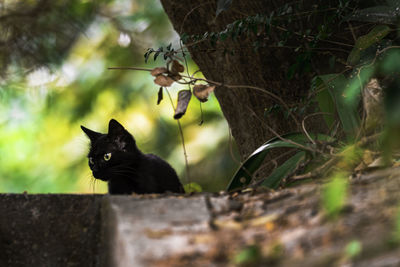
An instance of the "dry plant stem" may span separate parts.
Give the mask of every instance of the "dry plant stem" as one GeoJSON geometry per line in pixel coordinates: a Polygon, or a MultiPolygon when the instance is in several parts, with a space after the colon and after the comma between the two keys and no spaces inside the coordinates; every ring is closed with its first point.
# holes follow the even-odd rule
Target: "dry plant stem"
{"type": "Polygon", "coordinates": [[[379,133],[369,136],[361,138],[356,144],[356,146],[362,147],[371,143],[372,142],[376,141],[382,134],[383,133],[379,133]]]}
{"type": "Polygon", "coordinates": [[[321,153],[321,154],[323,153],[315,149],[313,149],[309,147],[304,146],[289,139],[284,138],[280,135],[274,130],[264,121],[259,118],[255,112],[248,107],[247,108],[260,122],[266,126],[268,130],[272,133],[279,139],[285,142],[295,145],[304,150],[317,153],[321,153]]]}
{"type": "Polygon", "coordinates": [[[295,151],[296,149],[294,148],[287,151],[276,157],[270,161],[265,163],[266,164],[261,165],[259,169],[260,169],[269,165],[269,164],[273,164],[274,165],[274,169],[273,167],[272,171],[278,167],[278,160],[287,156],[288,155],[289,155],[295,151]]]}
{"type": "MultiPolygon", "coordinates": [[[[339,48],[327,47],[318,47],[310,48],[312,47],[306,49],[308,50],[317,51],[321,50],[324,51],[328,50],[329,51],[335,51],[347,53],[350,51],[343,49],[339,48]]],[[[295,49],[299,47],[297,46],[289,46],[285,45],[281,46],[273,45],[268,45],[267,48],[272,48],[283,49],[281,48],[290,49],[295,49]]],[[[211,48],[207,49],[198,49],[195,51],[202,52],[218,51],[222,51],[225,49],[223,48],[211,48]]],[[[200,40],[195,42],[186,44],[185,47],[189,47],[205,41],[207,40],[200,40]]],[[[187,50],[185,51],[177,48],[176,52],[180,52],[191,53],[187,50]]],[[[240,48],[247,48],[251,46],[249,46],[240,46],[240,48]]],[[[230,51],[237,51],[234,49],[230,51]]]]}
{"type": "Polygon", "coordinates": [[[302,127],[303,131],[308,139],[309,139],[311,143],[315,145],[316,143],[312,138],[307,131],[305,127],[305,121],[307,117],[303,119],[302,122],[302,127]]]}
{"type": "MultiPolygon", "coordinates": [[[[292,153],[295,149],[292,149],[282,154],[270,161],[263,165],[259,167],[259,169],[263,168],[269,165],[269,164],[273,164],[274,166],[274,167],[271,172],[272,173],[278,166],[277,160],[278,160],[292,153]]],[[[262,184],[268,177],[264,178],[263,178],[258,181],[255,182],[249,187],[256,188],[262,184]]],[[[298,167],[298,165],[295,170],[291,173],[295,173],[297,171],[298,167]]],[[[285,177],[289,177],[293,174],[290,174],[285,177]]]]}
{"type": "Polygon", "coordinates": [[[361,70],[362,69],[373,65],[375,62],[378,56],[382,54],[388,50],[393,49],[399,49],[400,47],[400,46],[390,46],[385,48],[381,50],[379,50],[377,51],[375,56],[371,62],[367,64],[365,64],[359,68],[358,72],[358,76],[360,74],[361,70]]]}
{"type": "Polygon", "coordinates": [[[353,28],[350,22],[348,22],[349,28],[351,32],[353,39],[356,43],[357,40],[357,37],[356,36],[353,28]]]}
{"type": "Polygon", "coordinates": [[[186,20],[190,14],[200,7],[204,6],[205,5],[214,4],[214,2],[210,2],[212,1],[208,2],[202,3],[193,8],[187,13],[186,14],[182,22],[180,29],[179,34],[182,34],[183,31],[183,27],[186,21],[186,20]]]}
{"type": "MultiPolygon", "coordinates": [[[[400,47],[400,46],[390,46],[378,51],[377,51],[375,56],[371,62],[360,67],[357,72],[357,77],[359,81],[360,85],[360,90],[362,95],[362,89],[363,89],[362,85],[361,76],[360,78],[361,70],[364,68],[372,66],[376,61],[377,57],[382,54],[388,50],[393,49],[399,49],[400,47]]],[[[361,135],[363,129],[361,126],[359,130],[357,133],[356,140],[358,140],[361,135]]],[[[365,124],[364,123],[365,113],[365,110],[363,114],[363,119],[361,125],[365,124]]]]}
{"type": "Polygon", "coordinates": [[[315,145],[316,143],[311,137],[308,133],[308,132],[305,127],[305,121],[310,117],[317,115],[333,115],[333,114],[325,112],[318,112],[316,113],[310,114],[305,117],[302,121],[302,127],[303,131],[307,137],[310,141],[311,142],[315,145]]]}
{"type": "MultiPolygon", "coordinates": [[[[340,42],[333,41],[329,40],[320,40],[320,41],[333,44],[340,45],[348,47],[354,47],[354,45],[344,43],[340,42]]],[[[289,32],[289,30],[283,27],[279,26],[275,26],[275,28],[282,31],[289,32]]],[[[309,35],[304,37],[308,39],[308,40],[312,40],[316,37],[312,36],[309,35]]],[[[303,34],[295,32],[293,32],[294,34],[299,36],[303,36],[303,34]]],[[[273,26],[275,25],[270,25],[273,26]]]]}
{"type": "Polygon", "coordinates": [[[282,99],[276,95],[266,90],[259,87],[244,85],[228,85],[212,81],[207,80],[207,82],[220,86],[224,86],[228,88],[246,88],[256,90],[262,92],[266,94],[272,98],[278,101],[288,112],[288,113],[292,119],[293,119],[296,124],[298,129],[300,129],[300,124],[297,119],[293,114],[293,113],[282,99]]]}
{"type": "MultiPolygon", "coordinates": [[[[205,2],[193,8],[187,13],[186,14],[182,22],[179,33],[183,33],[183,27],[189,15],[195,11],[197,9],[205,5],[214,4],[214,2],[205,2]]],[[[321,40],[319,41],[350,47],[354,47],[353,45],[329,40],[321,40]]],[[[288,32],[289,30],[283,27],[271,24],[269,25],[279,30],[283,31],[288,32]]],[[[314,13],[316,11],[304,11],[306,12],[302,12],[295,14],[301,17],[301,15],[306,15],[314,13]]],[[[184,45],[187,47],[206,41],[208,39],[205,39],[184,45]]],[[[246,14],[238,10],[234,9],[233,10],[233,11],[242,15],[248,18],[248,14],[246,14]]],[[[325,9],[318,12],[323,12],[327,11],[336,10],[335,8],[328,8],[330,9],[325,9]]],[[[316,38],[313,36],[307,35],[309,36],[305,36],[308,40],[312,40],[316,38]]],[[[303,37],[304,34],[296,32],[292,32],[296,35],[303,37]]],[[[287,16],[281,16],[281,18],[285,18],[287,16]]],[[[347,50],[343,50],[341,51],[348,52],[347,50]]],[[[181,49],[182,51],[182,46],[181,49]]],[[[293,47],[296,48],[298,47],[293,47]]]]}
{"type": "Polygon", "coordinates": [[[340,159],[340,157],[335,156],[326,162],[324,164],[313,171],[306,173],[306,174],[294,176],[289,179],[291,181],[296,181],[301,180],[314,178],[322,174],[331,167],[335,165],[340,159]]]}
{"type": "MultiPolygon", "coordinates": [[[[360,137],[363,131],[363,129],[362,125],[366,124],[365,123],[366,116],[366,112],[365,108],[363,108],[363,112],[361,124],[359,125],[361,125],[357,132],[357,134],[355,140],[359,140],[360,137]]],[[[362,81],[360,76],[361,68],[360,68],[357,73],[357,77],[360,85],[360,94],[362,97],[363,93],[363,90],[362,81]]]]}
{"type": "MultiPolygon", "coordinates": [[[[198,81],[203,81],[216,86],[223,86],[229,88],[243,88],[252,89],[263,93],[266,94],[277,101],[287,110],[289,114],[296,124],[298,129],[302,129],[301,128],[300,124],[297,119],[290,110],[286,103],[283,100],[283,99],[271,92],[262,88],[254,86],[244,85],[228,85],[223,83],[210,80],[201,78],[194,78],[190,76],[186,75],[181,75],[181,77],[191,79],[191,83],[193,83],[193,84],[198,81]]],[[[114,70],[134,70],[147,71],[151,72],[153,70],[152,69],[136,67],[110,67],[107,69],[114,70]]]]}
{"type": "MultiPolygon", "coordinates": [[[[185,161],[186,179],[186,183],[189,184],[190,180],[189,169],[188,158],[186,149],[185,144],[183,132],[181,124],[179,119],[176,119],[180,133],[184,155],[185,161]]],[[[176,110],[176,109],[171,96],[168,89],[166,87],[165,89],[170,100],[171,106],[172,106],[174,111],[176,110]]]]}
{"type": "MultiPolygon", "coordinates": [[[[321,166],[313,171],[309,172],[305,174],[291,177],[290,180],[291,181],[301,180],[314,178],[321,175],[326,171],[328,170],[338,162],[342,157],[341,157],[336,154],[331,156],[334,156],[326,162],[321,166]]],[[[362,147],[371,143],[372,142],[376,141],[381,135],[381,133],[380,133],[372,135],[363,138],[354,145],[357,147],[362,147]]]]}
{"type": "Polygon", "coordinates": [[[335,76],[330,79],[327,80],[326,83],[324,83],[317,87],[314,91],[315,92],[310,93],[309,97],[310,97],[320,92],[320,91],[327,90],[324,87],[326,86],[323,84],[326,84],[334,80],[341,75],[348,71],[353,69],[354,68],[350,66],[346,66],[345,70],[343,70],[343,71],[339,73],[335,76]]]}

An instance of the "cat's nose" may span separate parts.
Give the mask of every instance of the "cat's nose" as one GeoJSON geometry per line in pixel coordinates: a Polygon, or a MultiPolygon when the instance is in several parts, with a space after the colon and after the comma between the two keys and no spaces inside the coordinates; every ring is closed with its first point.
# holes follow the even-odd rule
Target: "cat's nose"
{"type": "Polygon", "coordinates": [[[93,168],[91,168],[93,172],[96,172],[100,169],[95,165],[93,166],[91,167],[93,168]]]}

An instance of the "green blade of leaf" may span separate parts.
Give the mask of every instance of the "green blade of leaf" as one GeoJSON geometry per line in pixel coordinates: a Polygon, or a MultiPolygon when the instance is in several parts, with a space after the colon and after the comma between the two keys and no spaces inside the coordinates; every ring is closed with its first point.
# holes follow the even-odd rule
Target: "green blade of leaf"
{"type": "Polygon", "coordinates": [[[321,195],[321,199],[322,205],[329,218],[335,218],[340,212],[345,204],[347,199],[348,189],[348,180],[347,178],[348,174],[344,173],[336,173],[328,183],[324,185],[323,190],[321,195]]]}
{"type": "Polygon", "coordinates": [[[321,111],[322,112],[327,113],[329,114],[324,114],[323,117],[328,127],[328,129],[332,129],[333,124],[335,120],[335,119],[334,115],[336,110],[335,107],[335,103],[329,91],[327,90],[321,90],[324,86],[323,80],[317,77],[312,82],[312,87],[317,91],[316,95],[316,99],[318,104],[321,111]]]}
{"type": "Polygon", "coordinates": [[[186,193],[201,192],[202,192],[202,186],[197,183],[194,182],[184,185],[184,190],[186,193]]]}
{"type": "Polygon", "coordinates": [[[340,119],[343,129],[349,139],[353,138],[356,132],[360,125],[360,119],[357,111],[357,107],[359,100],[359,95],[352,95],[350,100],[346,95],[345,91],[347,87],[347,79],[341,74],[329,74],[325,75],[321,75],[317,77],[324,83],[330,94],[332,98],[335,103],[336,109],[340,119]]]}
{"type": "Polygon", "coordinates": [[[388,0],[386,1],[389,6],[392,6],[390,7],[397,9],[395,8],[400,7],[400,0],[388,0]]]}
{"type": "Polygon", "coordinates": [[[266,179],[262,184],[262,185],[272,189],[276,189],[279,185],[282,180],[283,179],[289,174],[294,171],[297,166],[298,166],[300,162],[304,160],[306,153],[303,151],[297,153],[286,161],[280,166],[275,169],[266,179]]]}
{"type": "MultiPolygon", "coordinates": [[[[255,171],[257,171],[263,162],[269,151],[274,148],[297,148],[302,149],[298,145],[284,141],[283,141],[277,137],[271,139],[265,143],[253,152],[243,163],[232,178],[227,188],[227,191],[231,191],[240,188],[249,184],[255,171]]],[[[286,140],[287,139],[302,145],[307,146],[310,142],[308,138],[302,133],[291,133],[280,136],[286,140]]],[[[311,135],[314,139],[323,140],[327,140],[331,141],[333,139],[326,135],[318,134],[317,136],[311,135]]]]}
{"type": "Polygon", "coordinates": [[[347,18],[346,20],[355,21],[359,21],[376,23],[383,24],[396,24],[398,18],[400,14],[400,10],[395,10],[397,9],[392,6],[374,6],[376,7],[372,7],[360,10],[356,12],[347,18]]]}
{"type": "Polygon", "coordinates": [[[367,34],[358,38],[353,49],[349,55],[347,61],[347,63],[351,65],[356,65],[360,60],[362,50],[363,51],[372,45],[378,42],[384,38],[390,31],[390,27],[386,25],[379,25],[377,26],[376,26],[367,34]]]}

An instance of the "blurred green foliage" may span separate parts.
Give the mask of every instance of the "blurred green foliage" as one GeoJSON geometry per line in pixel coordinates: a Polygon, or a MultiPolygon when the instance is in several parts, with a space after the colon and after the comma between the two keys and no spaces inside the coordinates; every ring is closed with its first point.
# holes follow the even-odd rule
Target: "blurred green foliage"
{"type": "Polygon", "coordinates": [[[353,240],[347,244],[345,248],[345,255],[346,257],[351,259],[357,257],[362,251],[362,244],[361,242],[356,240],[353,240]]]}
{"type": "MultiPolygon", "coordinates": [[[[121,122],[135,137],[139,146],[144,152],[157,154],[167,160],[177,171],[183,183],[196,182],[206,191],[216,191],[224,189],[236,165],[229,156],[228,127],[214,96],[202,106],[204,125],[198,126],[201,119],[200,104],[197,100],[192,102],[181,122],[183,128],[190,167],[190,182],[185,175],[184,157],[177,124],[173,117],[173,110],[167,98],[156,106],[158,89],[149,73],[136,71],[107,70],[107,67],[124,66],[143,66],[149,68],[165,64],[162,59],[144,65],[144,53],[148,47],[154,47],[171,42],[178,47],[178,40],[159,2],[155,0],[94,1],[96,6],[87,1],[37,1],[48,7],[46,17],[53,13],[51,25],[60,25],[68,21],[76,28],[76,32],[60,32],[64,36],[69,36],[68,42],[56,35],[48,39],[53,29],[48,29],[46,37],[41,39],[38,34],[47,28],[39,26],[30,34],[32,48],[25,51],[46,59],[36,61],[34,56],[30,62],[34,62],[29,69],[23,58],[23,53],[12,55],[3,73],[0,90],[0,192],[59,193],[106,193],[106,183],[94,181],[88,166],[86,157],[88,141],[80,129],[79,124],[104,133],[111,117],[121,122]],[[53,40],[60,41],[59,47],[52,45],[53,40]],[[60,8],[65,16],[58,16],[60,8]],[[64,51],[57,50],[67,44],[64,51]],[[82,5],[90,6],[87,11],[82,5]],[[57,7],[58,12],[51,13],[57,7]]],[[[176,86],[169,89],[174,101],[181,86],[176,86]]],[[[198,68],[189,60],[189,69],[193,72],[198,68]]],[[[24,12],[24,7],[18,6],[17,11],[24,12]]],[[[25,22],[15,17],[16,22],[25,22]]],[[[2,55],[9,50],[0,50],[2,55]]],[[[64,29],[60,26],[55,32],[64,29]]],[[[35,22],[33,17],[29,20],[35,22]]]]}
{"type": "Polygon", "coordinates": [[[328,183],[324,187],[322,193],[322,205],[325,211],[327,216],[333,219],[337,217],[342,210],[347,200],[348,181],[345,173],[336,173],[328,183]]]}
{"type": "Polygon", "coordinates": [[[235,264],[243,266],[244,265],[248,265],[252,266],[255,265],[260,264],[261,258],[262,256],[260,247],[257,245],[250,245],[242,250],[235,256],[233,260],[235,264]]]}

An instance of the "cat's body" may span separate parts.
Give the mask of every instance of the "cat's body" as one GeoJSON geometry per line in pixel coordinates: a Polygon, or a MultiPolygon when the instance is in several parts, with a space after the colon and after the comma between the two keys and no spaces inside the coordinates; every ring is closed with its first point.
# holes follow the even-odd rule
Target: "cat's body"
{"type": "Polygon", "coordinates": [[[108,182],[109,194],[128,194],[135,193],[139,194],[172,192],[177,193],[185,193],[174,169],[166,162],[160,158],[152,154],[143,154],[137,147],[133,136],[126,131],[123,126],[113,119],[109,123],[109,129],[108,134],[103,134],[93,131],[81,126],[82,129],[90,139],[91,143],[90,150],[88,155],[89,161],[89,165],[95,178],[108,182]]]}

